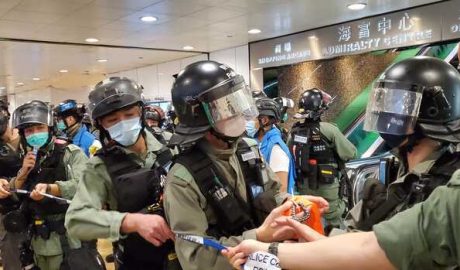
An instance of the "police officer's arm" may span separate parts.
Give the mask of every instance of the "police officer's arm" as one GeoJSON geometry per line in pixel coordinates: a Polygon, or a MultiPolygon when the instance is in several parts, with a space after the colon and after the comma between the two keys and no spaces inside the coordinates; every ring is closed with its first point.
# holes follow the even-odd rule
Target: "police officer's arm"
{"type": "Polygon", "coordinates": [[[353,159],[357,157],[357,151],[356,147],[352,144],[338,128],[338,127],[332,124],[324,122],[321,122],[320,125],[321,133],[330,141],[334,144],[338,155],[343,161],[347,161],[353,159]]]}
{"type": "MultiPolygon", "coordinates": [[[[330,269],[373,269],[386,270],[395,269],[386,256],[384,251],[381,249],[373,232],[362,232],[346,234],[317,241],[308,243],[293,243],[287,244],[281,243],[278,247],[278,257],[280,260],[280,266],[284,269],[321,269],[325,270],[330,269]]],[[[263,251],[267,252],[269,244],[251,240],[247,240],[235,248],[230,248],[228,253],[224,252],[235,268],[245,262],[244,257],[256,251],[263,251]]]]}
{"type": "Polygon", "coordinates": [[[66,215],[65,225],[70,235],[81,240],[89,240],[99,238],[107,238],[111,241],[117,241],[120,237],[120,229],[122,221],[126,214],[115,211],[102,210],[106,203],[115,203],[109,201],[109,197],[108,193],[110,180],[106,167],[100,159],[96,157],[89,160],[84,170],[80,181],[78,184],[77,191],[70,205],[66,215]]]}
{"type": "Polygon", "coordinates": [[[81,149],[74,145],[68,145],[65,151],[64,158],[64,163],[66,167],[67,180],[63,179],[55,179],[59,181],[57,181],[53,184],[49,185],[49,189],[48,193],[68,199],[72,199],[75,195],[77,186],[80,179],[87,163],[88,159],[81,149]]]}

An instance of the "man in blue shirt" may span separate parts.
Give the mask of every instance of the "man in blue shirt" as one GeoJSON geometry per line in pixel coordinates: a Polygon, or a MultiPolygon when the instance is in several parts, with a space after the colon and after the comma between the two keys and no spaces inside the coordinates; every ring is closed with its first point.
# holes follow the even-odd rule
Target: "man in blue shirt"
{"type": "Polygon", "coordinates": [[[260,151],[268,164],[278,177],[282,186],[281,190],[288,193],[293,194],[295,182],[295,164],[292,156],[286,144],[283,140],[282,135],[280,131],[275,124],[280,121],[280,109],[277,103],[273,100],[269,98],[264,97],[256,100],[256,105],[259,112],[259,115],[257,119],[252,121],[248,121],[246,125],[246,132],[249,137],[258,139],[260,151]]]}
{"type": "Polygon", "coordinates": [[[95,139],[94,135],[89,132],[86,126],[82,124],[82,120],[85,112],[85,107],[79,107],[75,100],[69,100],[64,101],[57,106],[55,110],[58,121],[57,124],[57,129],[64,132],[67,136],[69,140],[71,140],[73,144],[81,148],[88,157],[93,155],[97,150],[101,148],[100,142],[95,139]]]}

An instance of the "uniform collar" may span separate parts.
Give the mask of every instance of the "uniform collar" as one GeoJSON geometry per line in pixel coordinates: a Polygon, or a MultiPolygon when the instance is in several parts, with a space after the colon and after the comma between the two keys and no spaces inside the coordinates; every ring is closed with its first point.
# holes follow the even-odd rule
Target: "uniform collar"
{"type": "Polygon", "coordinates": [[[198,144],[198,147],[204,152],[211,157],[213,157],[216,159],[227,160],[231,159],[229,158],[236,153],[237,146],[241,138],[234,143],[233,144],[231,148],[227,149],[218,149],[213,146],[205,139],[200,140],[198,144]]]}
{"type": "Polygon", "coordinates": [[[447,147],[443,147],[433,152],[429,155],[428,155],[426,159],[418,164],[409,172],[405,171],[405,167],[401,167],[399,172],[397,174],[401,176],[393,183],[400,183],[404,182],[405,176],[406,176],[411,173],[418,175],[425,174],[429,172],[439,158],[447,151],[447,147]]]}

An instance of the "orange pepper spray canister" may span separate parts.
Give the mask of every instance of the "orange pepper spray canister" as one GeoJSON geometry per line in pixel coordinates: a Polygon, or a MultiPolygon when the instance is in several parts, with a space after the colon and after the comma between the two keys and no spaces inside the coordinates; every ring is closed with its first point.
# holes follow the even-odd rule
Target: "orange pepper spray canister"
{"type": "Polygon", "coordinates": [[[294,196],[290,199],[293,201],[293,205],[291,209],[286,210],[282,215],[290,216],[294,219],[308,226],[323,235],[325,234],[323,226],[321,222],[321,214],[319,208],[317,204],[308,200],[303,196],[294,196]]]}

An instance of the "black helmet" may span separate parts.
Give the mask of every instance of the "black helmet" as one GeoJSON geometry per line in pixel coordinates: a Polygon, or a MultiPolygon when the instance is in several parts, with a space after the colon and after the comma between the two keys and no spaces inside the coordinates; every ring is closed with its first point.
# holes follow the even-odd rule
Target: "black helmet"
{"type": "Polygon", "coordinates": [[[287,110],[291,108],[294,108],[294,102],[292,99],[285,97],[277,97],[273,99],[278,105],[280,109],[280,117],[281,122],[285,122],[287,119],[287,110]]]}
{"type": "Polygon", "coordinates": [[[327,110],[329,105],[332,100],[331,96],[325,92],[317,88],[313,88],[307,90],[303,92],[298,102],[299,110],[298,114],[294,117],[299,118],[305,118],[318,119],[325,110],[327,110]]]}
{"type": "MultiPolygon", "coordinates": [[[[219,133],[224,134],[225,132],[217,131],[224,120],[241,115],[254,117],[255,106],[250,93],[244,82],[244,78],[236,73],[229,66],[213,61],[200,61],[189,65],[179,73],[172,87],[172,102],[179,121],[174,137],[171,140],[171,144],[187,143],[195,141],[202,137],[211,127],[219,133]]],[[[244,120],[241,124],[243,129],[240,135],[244,132],[244,120]]],[[[239,129],[232,129],[236,133],[240,131],[239,129]]],[[[224,128],[232,128],[229,124],[224,128]]]]}
{"type": "Polygon", "coordinates": [[[13,126],[21,130],[25,128],[30,125],[37,124],[44,124],[51,128],[53,125],[53,113],[51,108],[45,103],[37,100],[33,100],[22,105],[17,108],[13,113],[12,120],[13,126]]]}
{"type": "Polygon", "coordinates": [[[256,105],[259,112],[259,115],[263,115],[272,117],[277,121],[281,120],[280,119],[280,108],[277,102],[276,103],[273,99],[267,98],[260,98],[256,100],[256,105]]]}
{"type": "Polygon", "coordinates": [[[134,81],[124,77],[111,77],[108,79],[100,82],[95,86],[94,90],[89,93],[89,102],[88,107],[90,111],[92,119],[97,124],[97,119],[110,113],[135,104],[143,105],[142,91],[142,87],[134,81]]]}
{"type": "Polygon", "coordinates": [[[384,138],[389,135],[402,137],[414,134],[417,129],[424,136],[443,141],[456,143],[460,142],[460,75],[453,66],[446,62],[436,58],[423,56],[418,56],[398,62],[386,69],[375,84],[368,103],[366,113],[365,130],[374,130],[380,133],[384,138]]]}
{"type": "Polygon", "coordinates": [[[158,106],[152,105],[147,105],[149,106],[145,106],[144,111],[145,109],[144,118],[146,119],[150,119],[155,121],[160,122],[165,119],[165,114],[162,108],[158,106]]]}

